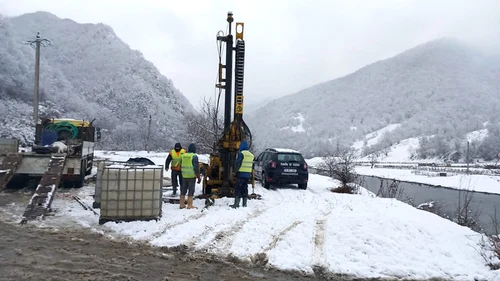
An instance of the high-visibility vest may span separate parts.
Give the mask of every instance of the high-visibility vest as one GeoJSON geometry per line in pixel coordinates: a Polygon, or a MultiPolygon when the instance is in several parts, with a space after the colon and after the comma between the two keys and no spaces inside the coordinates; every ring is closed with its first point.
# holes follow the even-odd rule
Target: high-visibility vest
{"type": "Polygon", "coordinates": [[[182,177],[185,178],[195,178],[196,176],[194,167],[192,163],[193,158],[195,155],[195,154],[190,152],[188,153],[184,153],[181,157],[181,165],[182,177]]]}
{"type": "Polygon", "coordinates": [[[254,156],[252,153],[247,150],[240,151],[243,155],[242,163],[240,169],[239,167],[239,172],[243,172],[250,173],[252,172],[252,168],[253,164],[254,156]]]}
{"type": "Polygon", "coordinates": [[[176,149],[172,149],[170,153],[172,158],[171,165],[172,169],[177,170],[179,170],[181,167],[181,158],[184,153],[186,153],[187,152],[183,149],[182,149],[178,152],[174,150],[176,149]]]}

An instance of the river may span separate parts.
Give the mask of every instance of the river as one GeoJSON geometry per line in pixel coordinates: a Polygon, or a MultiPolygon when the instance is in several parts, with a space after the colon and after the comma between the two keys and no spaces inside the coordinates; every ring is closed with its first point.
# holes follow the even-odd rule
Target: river
{"type": "Polygon", "coordinates": [[[360,184],[373,193],[387,197],[392,197],[411,204],[417,206],[423,203],[434,201],[434,209],[440,208],[437,211],[439,215],[447,218],[456,217],[457,212],[460,208],[464,209],[465,202],[469,201],[469,217],[474,219],[479,223],[475,230],[490,234],[500,234],[500,194],[488,193],[453,189],[452,188],[412,182],[408,182],[365,175],[360,175],[360,184]],[[495,212],[498,219],[495,221],[495,212]]]}

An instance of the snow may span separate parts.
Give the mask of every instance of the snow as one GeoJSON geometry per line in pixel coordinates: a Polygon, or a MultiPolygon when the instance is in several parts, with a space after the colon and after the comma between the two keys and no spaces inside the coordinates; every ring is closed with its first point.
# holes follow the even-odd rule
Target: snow
{"type": "Polygon", "coordinates": [[[464,189],[473,190],[477,192],[483,192],[500,194],[500,177],[484,175],[455,175],[444,177],[430,177],[423,175],[414,175],[411,170],[380,168],[372,168],[364,166],[359,166],[355,168],[357,173],[363,175],[370,175],[384,178],[400,180],[403,181],[416,182],[442,186],[457,189],[464,189]]]}
{"type": "MultiPolygon", "coordinates": [[[[53,195],[55,190],[55,185],[53,184],[48,187],[50,187],[50,191],[46,193],[46,198],[47,198],[44,202],[44,208],[47,208],[49,203],[50,203],[50,199],[53,195]]],[[[38,193],[34,193],[29,201],[28,205],[31,205],[35,197],[40,196],[40,194],[38,193]]],[[[40,183],[37,187],[37,189],[41,187],[40,183]]]]}
{"type": "MultiPolygon", "coordinates": [[[[111,151],[113,152],[94,150],[94,155],[99,158],[110,159],[114,161],[121,161],[125,162],[130,158],[134,158],[143,157],[149,159],[157,165],[164,165],[170,151],[164,152],[152,152],[148,153],[147,151],[111,151]]],[[[209,163],[209,154],[197,154],[199,162],[205,163],[209,163]]]]}
{"type": "Polygon", "coordinates": [[[305,127],[304,129],[303,123],[305,120],[304,115],[303,117],[302,113],[298,113],[298,116],[294,116],[291,118],[298,120],[299,120],[299,125],[295,126],[286,126],[280,129],[283,130],[290,130],[294,132],[306,132],[305,127]]]}
{"type": "Polygon", "coordinates": [[[313,167],[318,167],[323,163],[324,159],[324,157],[313,157],[315,158],[307,159],[305,160],[308,165],[308,166],[313,167]]]}
{"type": "Polygon", "coordinates": [[[417,206],[418,209],[425,208],[433,208],[435,203],[436,202],[433,201],[429,202],[423,203],[417,206]]]}
{"type": "MultiPolygon", "coordinates": [[[[382,153],[377,157],[377,161],[390,162],[403,162],[414,161],[412,156],[416,154],[416,151],[419,147],[419,138],[410,138],[401,141],[387,149],[387,155],[382,153]]],[[[369,161],[371,156],[369,155],[360,159],[363,161],[369,161]]],[[[426,162],[433,161],[429,159],[421,160],[420,158],[419,162],[426,162]]]]}
{"type": "MultiPolygon", "coordinates": [[[[232,209],[228,205],[234,201],[229,198],[216,199],[214,206],[202,211],[204,200],[195,200],[194,204],[198,209],[179,209],[177,205],[164,203],[162,210],[163,214],[159,221],[141,221],[121,223],[108,222],[102,226],[98,226],[98,218],[73,201],[56,200],[55,204],[62,211],[53,218],[70,219],[82,226],[116,237],[125,237],[146,242],[154,246],[172,246],[185,245],[192,249],[224,256],[232,255],[249,262],[259,256],[268,257],[268,266],[311,273],[316,266],[334,273],[376,278],[390,277],[419,279],[440,278],[459,280],[498,280],[500,272],[489,270],[479,251],[482,235],[431,213],[417,209],[394,199],[377,198],[365,191],[360,195],[336,194],[328,191],[338,183],[324,176],[310,174],[309,188],[305,191],[294,188],[279,188],[275,190],[267,190],[256,184],[255,192],[263,196],[263,200],[249,200],[247,208],[232,209]]],[[[92,187],[83,187],[79,196],[88,204],[92,204],[92,187]]],[[[196,194],[201,193],[201,184],[196,186],[196,194]]]]}
{"type": "Polygon", "coordinates": [[[476,141],[480,142],[484,140],[487,137],[488,133],[488,129],[482,129],[480,130],[472,131],[466,135],[466,140],[471,142],[476,141]]]}
{"type": "Polygon", "coordinates": [[[416,152],[419,147],[419,138],[410,138],[401,141],[397,144],[390,147],[387,156],[382,157],[383,161],[390,162],[400,162],[411,161],[413,157],[412,157],[416,152]]]}
{"type": "Polygon", "coordinates": [[[58,153],[62,153],[66,151],[67,151],[67,147],[63,142],[57,141],[59,142],[54,142],[52,145],[53,147],[57,147],[58,149],[58,153]]]}
{"type": "Polygon", "coordinates": [[[292,149],[282,148],[272,148],[277,151],[275,152],[282,153],[300,153],[297,151],[292,149]]]}
{"type": "Polygon", "coordinates": [[[106,165],[106,168],[131,169],[136,169],[153,168],[154,170],[154,168],[158,169],[163,167],[160,166],[154,165],[134,165],[128,166],[130,165],[110,164],[112,165],[106,165]]]}
{"type": "MultiPolygon", "coordinates": [[[[147,151],[111,151],[113,152],[105,151],[94,151],[95,158],[108,159],[115,161],[126,162],[130,158],[134,158],[143,157],[149,159],[157,165],[165,165],[165,162],[168,156],[169,152],[152,152],[148,153],[147,151]]],[[[209,155],[205,154],[197,154],[199,162],[204,163],[209,163],[209,155]]],[[[164,171],[163,176],[170,176],[171,171],[164,171]]],[[[122,164],[113,164],[117,168],[121,168],[125,166],[122,164]]],[[[141,168],[146,166],[140,166],[141,168]]]]}
{"type": "MultiPolygon", "coordinates": [[[[366,135],[365,138],[367,142],[366,146],[371,146],[377,144],[382,138],[384,134],[385,133],[390,132],[394,130],[400,126],[402,124],[390,124],[380,129],[366,135]]],[[[357,141],[352,144],[352,147],[357,150],[361,149],[365,146],[363,140],[359,140],[361,141],[357,141]]]]}
{"type": "Polygon", "coordinates": [[[377,144],[381,139],[384,133],[390,132],[394,130],[400,126],[402,124],[390,124],[385,127],[376,131],[366,135],[367,141],[368,139],[367,145],[369,146],[377,144]]]}

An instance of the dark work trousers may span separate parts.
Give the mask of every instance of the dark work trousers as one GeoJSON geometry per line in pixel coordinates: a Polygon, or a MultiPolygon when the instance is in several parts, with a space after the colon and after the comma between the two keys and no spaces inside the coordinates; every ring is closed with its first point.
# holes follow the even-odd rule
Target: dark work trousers
{"type": "Polygon", "coordinates": [[[248,186],[249,178],[244,178],[240,177],[239,176],[238,181],[235,191],[235,196],[238,197],[245,198],[243,197],[248,197],[248,186]]]}
{"type": "Polygon", "coordinates": [[[181,187],[181,196],[185,196],[186,194],[189,196],[194,196],[195,189],[196,185],[196,178],[187,178],[183,180],[183,184],[181,187]]]}
{"type": "Polygon", "coordinates": [[[177,191],[177,187],[182,187],[183,180],[182,176],[182,172],[181,171],[171,170],[171,175],[173,191],[175,192],[177,191]],[[176,178],[178,177],[179,179],[176,178]]]}

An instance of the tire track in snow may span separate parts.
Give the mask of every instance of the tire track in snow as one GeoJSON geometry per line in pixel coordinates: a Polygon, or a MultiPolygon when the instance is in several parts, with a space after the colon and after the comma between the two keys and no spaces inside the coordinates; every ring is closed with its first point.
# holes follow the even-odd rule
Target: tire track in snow
{"type": "Polygon", "coordinates": [[[304,222],[302,221],[294,221],[293,223],[286,228],[281,231],[276,235],[275,235],[272,237],[270,242],[266,248],[264,248],[263,253],[265,254],[269,251],[273,249],[282,239],[287,233],[300,224],[304,222]]]}
{"type": "MultiPolygon", "coordinates": [[[[248,222],[258,218],[260,216],[266,212],[273,209],[278,208],[282,205],[287,201],[284,195],[278,192],[274,193],[281,199],[276,205],[266,205],[262,207],[257,210],[243,220],[231,225],[224,229],[219,231],[215,234],[213,239],[206,243],[207,246],[201,248],[208,250],[206,251],[212,252],[217,249],[229,249],[232,245],[233,241],[232,237],[240,231],[248,222]]],[[[194,246],[199,239],[205,235],[214,228],[210,228],[202,234],[192,239],[193,243],[189,246],[194,246]]]]}
{"type": "Polygon", "coordinates": [[[307,188],[308,191],[315,195],[319,195],[318,196],[320,195],[319,192],[314,190],[310,188],[307,188]]]}
{"type": "MultiPolygon", "coordinates": [[[[276,195],[277,198],[270,198],[270,200],[277,201],[277,204],[273,205],[267,205],[259,209],[251,215],[247,217],[242,221],[240,221],[222,230],[218,231],[215,235],[213,239],[206,243],[207,247],[201,247],[209,252],[217,252],[218,249],[224,249],[226,250],[231,248],[234,241],[232,238],[249,222],[257,218],[262,215],[266,212],[274,209],[279,208],[285,203],[292,202],[299,193],[293,192],[286,192],[283,190],[274,190],[267,195],[276,195]]],[[[196,242],[214,228],[206,230],[203,234],[191,239],[195,242],[189,245],[193,246],[196,245],[196,242]]]]}
{"type": "Polygon", "coordinates": [[[321,211],[322,216],[315,220],[316,222],[314,230],[314,235],[312,259],[312,268],[315,273],[320,275],[324,273],[326,269],[327,265],[326,258],[324,250],[325,242],[325,234],[327,225],[327,221],[328,217],[332,212],[332,208],[328,207],[329,203],[327,200],[324,204],[325,209],[321,211]]]}
{"type": "Polygon", "coordinates": [[[186,217],[185,219],[178,222],[169,223],[163,226],[161,230],[152,234],[150,239],[149,240],[151,241],[156,239],[160,237],[165,233],[171,228],[177,226],[182,225],[191,221],[199,219],[203,217],[208,213],[206,212],[202,212],[186,217]]]}
{"type": "MultiPolygon", "coordinates": [[[[207,243],[212,246],[207,249],[214,248],[216,243],[224,239],[239,231],[244,225],[246,223],[251,220],[256,218],[272,207],[266,206],[260,208],[256,211],[252,213],[243,220],[236,223],[228,226],[222,230],[218,231],[215,235],[214,239],[207,243]]],[[[212,226],[207,226],[203,232],[187,241],[186,244],[189,247],[193,247],[199,242],[201,238],[206,236],[216,227],[212,226]]]]}

